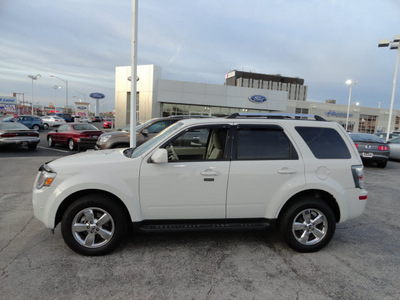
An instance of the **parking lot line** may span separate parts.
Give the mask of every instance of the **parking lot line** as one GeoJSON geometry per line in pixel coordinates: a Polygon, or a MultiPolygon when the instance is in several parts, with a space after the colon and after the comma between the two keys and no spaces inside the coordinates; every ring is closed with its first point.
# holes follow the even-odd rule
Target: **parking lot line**
{"type": "Polygon", "coordinates": [[[38,146],[36,147],[39,148],[49,150],[56,151],[64,153],[68,153],[71,151],[63,150],[55,149],[46,147],[38,146]]]}

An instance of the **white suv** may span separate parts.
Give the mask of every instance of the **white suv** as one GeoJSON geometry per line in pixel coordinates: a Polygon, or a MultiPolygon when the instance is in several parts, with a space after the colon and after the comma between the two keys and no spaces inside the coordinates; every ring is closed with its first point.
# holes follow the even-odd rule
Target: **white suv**
{"type": "Polygon", "coordinates": [[[298,251],[305,252],[317,251],[327,245],[333,236],[337,222],[342,222],[361,215],[366,205],[367,192],[363,187],[363,166],[358,152],[349,136],[339,124],[325,121],[318,116],[298,115],[274,115],[235,114],[225,119],[187,119],[175,123],[147,142],[136,148],[104,150],[75,154],[46,163],[39,170],[33,189],[34,215],[52,230],[61,221],[61,231],[65,241],[72,250],[85,255],[103,255],[113,250],[122,240],[130,225],[145,231],[186,230],[241,230],[264,229],[270,225],[277,225],[289,246],[298,251]]]}

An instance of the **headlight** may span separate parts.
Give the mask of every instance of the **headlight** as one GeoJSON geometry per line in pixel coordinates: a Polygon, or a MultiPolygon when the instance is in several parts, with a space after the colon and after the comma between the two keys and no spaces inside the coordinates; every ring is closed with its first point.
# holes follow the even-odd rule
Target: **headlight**
{"type": "Polygon", "coordinates": [[[101,135],[99,139],[99,143],[106,143],[111,137],[111,135],[101,135]]]}
{"type": "Polygon", "coordinates": [[[39,169],[40,173],[39,177],[36,183],[36,187],[37,189],[41,189],[44,186],[50,186],[55,178],[57,174],[53,171],[45,164],[39,169]]]}

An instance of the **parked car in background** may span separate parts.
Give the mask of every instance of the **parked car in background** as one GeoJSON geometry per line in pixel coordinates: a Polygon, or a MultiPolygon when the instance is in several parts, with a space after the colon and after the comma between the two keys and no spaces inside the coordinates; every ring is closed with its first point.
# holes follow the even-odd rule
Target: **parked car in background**
{"type": "Polygon", "coordinates": [[[79,122],[88,123],[92,123],[92,119],[90,118],[85,117],[81,117],[79,121],[79,122]]]}
{"type": "MultiPolygon", "coordinates": [[[[44,127],[42,119],[38,117],[31,115],[21,115],[17,117],[17,122],[21,123],[27,127],[34,130],[39,131],[40,129],[44,129],[44,127]]],[[[7,117],[2,120],[4,122],[14,122],[15,118],[12,116],[8,117],[7,117]]]]}
{"type": "MultiPolygon", "coordinates": [[[[384,141],[386,141],[386,139],[387,133],[378,133],[374,134],[376,135],[384,141]]],[[[395,133],[390,133],[389,135],[389,139],[392,139],[399,136],[399,134],[395,133]]]]}
{"type": "Polygon", "coordinates": [[[74,121],[72,115],[67,113],[56,113],[55,115],[62,118],[67,122],[72,122],[74,121]]]}
{"type": "Polygon", "coordinates": [[[51,147],[55,146],[56,144],[60,144],[67,145],[70,151],[77,149],[79,150],[83,149],[94,148],[95,145],[98,138],[103,132],[98,129],[94,126],[90,124],[84,123],[68,123],[61,126],[57,129],[48,133],[47,138],[48,146],[51,147]]]}
{"type": "Polygon", "coordinates": [[[390,149],[390,153],[389,158],[391,159],[400,160],[400,136],[398,137],[397,137],[388,141],[388,142],[390,149]]]}
{"type": "Polygon", "coordinates": [[[389,160],[390,148],[388,144],[387,144],[380,138],[374,134],[360,133],[350,133],[350,136],[355,144],[358,150],[362,160],[365,162],[375,162],[379,168],[385,168],[387,164],[388,158],[389,160]]]}
{"type": "Polygon", "coordinates": [[[41,118],[43,122],[44,129],[48,129],[50,127],[56,127],[62,125],[66,123],[65,119],[62,118],[57,116],[43,116],[41,118]]]}
{"type": "Polygon", "coordinates": [[[115,119],[113,118],[104,118],[103,121],[103,127],[104,129],[109,128],[115,128],[115,119]]]}
{"type": "MultiPolygon", "coordinates": [[[[183,115],[181,116],[175,116],[156,118],[150,120],[136,127],[136,146],[139,146],[150,139],[169,126],[180,120],[184,119],[193,118],[205,118],[201,116],[191,116],[183,115]]],[[[96,144],[95,149],[102,149],[119,148],[130,147],[130,125],[128,124],[122,129],[115,132],[109,132],[102,135],[98,140],[96,144]]]]}
{"type": "Polygon", "coordinates": [[[39,133],[35,130],[30,129],[24,125],[20,123],[16,122],[0,122],[0,147],[4,147],[11,146],[15,147],[22,146],[26,147],[30,150],[34,150],[37,148],[37,144],[40,142],[39,133]]]}
{"type": "Polygon", "coordinates": [[[101,122],[102,120],[103,119],[99,116],[93,116],[92,119],[93,122],[101,122]]]}

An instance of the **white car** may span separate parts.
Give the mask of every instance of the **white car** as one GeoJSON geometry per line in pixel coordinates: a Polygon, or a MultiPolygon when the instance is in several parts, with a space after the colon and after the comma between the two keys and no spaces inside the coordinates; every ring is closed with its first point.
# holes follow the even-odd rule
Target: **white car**
{"type": "Polygon", "coordinates": [[[62,125],[66,123],[65,119],[62,118],[57,116],[45,116],[41,117],[42,121],[43,121],[44,129],[46,129],[50,127],[54,127],[62,125]]]}
{"type": "Polygon", "coordinates": [[[88,123],[92,123],[92,120],[90,118],[82,117],[81,117],[79,121],[80,122],[88,123]]]}
{"type": "Polygon", "coordinates": [[[323,121],[319,116],[314,120],[304,120],[310,116],[272,115],[235,114],[228,118],[190,119],[178,121],[147,142],[136,148],[103,150],[76,154],[51,161],[41,167],[34,184],[33,193],[34,216],[52,230],[61,222],[61,230],[64,240],[71,249],[84,255],[101,255],[111,252],[121,241],[131,225],[145,231],[185,230],[264,229],[271,225],[277,225],[289,246],[300,252],[314,252],[327,245],[335,232],[336,223],[341,223],[361,215],[365,207],[368,193],[363,187],[363,165],[356,147],[344,129],[337,123],[323,121]]]}

